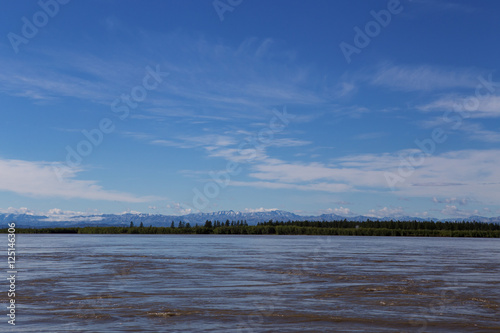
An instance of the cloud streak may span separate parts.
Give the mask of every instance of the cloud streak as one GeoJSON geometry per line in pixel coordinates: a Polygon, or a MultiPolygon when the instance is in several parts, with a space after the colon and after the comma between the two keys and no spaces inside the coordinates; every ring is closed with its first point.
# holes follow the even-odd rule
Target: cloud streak
{"type": "Polygon", "coordinates": [[[12,192],[21,195],[35,197],[54,197],[68,199],[81,199],[113,201],[135,203],[145,202],[160,199],[156,197],[139,197],[129,193],[107,190],[100,186],[96,181],[88,180],[80,180],[76,179],[77,174],[83,170],[77,169],[65,169],[66,171],[62,177],[58,178],[52,163],[46,162],[38,162],[19,160],[0,160],[0,190],[12,192]]]}
{"type": "Polygon", "coordinates": [[[476,99],[472,99],[471,96],[448,96],[440,98],[430,103],[422,105],[417,108],[423,111],[440,111],[438,112],[449,111],[462,112],[466,117],[475,118],[495,118],[500,117],[500,96],[494,95],[489,95],[476,99]]]}
{"type": "Polygon", "coordinates": [[[373,85],[391,88],[395,90],[410,91],[434,91],[461,88],[465,88],[474,89],[478,83],[478,77],[486,72],[475,69],[460,68],[454,69],[425,65],[414,66],[386,64],[380,66],[375,73],[367,76],[368,82],[373,85]]]}
{"type": "MultiPolygon", "coordinates": [[[[238,186],[250,186],[271,189],[294,189],[306,191],[344,192],[360,192],[385,193],[391,189],[386,178],[386,172],[397,174],[402,162],[413,151],[407,150],[391,154],[369,154],[348,156],[336,159],[334,164],[314,163],[291,163],[274,159],[267,161],[265,157],[252,167],[252,171],[249,175],[255,181],[234,181],[229,185],[238,186]]],[[[396,186],[393,192],[399,195],[431,198],[436,196],[453,197],[460,191],[464,197],[479,199],[486,202],[498,204],[498,187],[500,183],[500,150],[463,150],[428,156],[420,166],[416,167],[412,174],[396,186]]]]}

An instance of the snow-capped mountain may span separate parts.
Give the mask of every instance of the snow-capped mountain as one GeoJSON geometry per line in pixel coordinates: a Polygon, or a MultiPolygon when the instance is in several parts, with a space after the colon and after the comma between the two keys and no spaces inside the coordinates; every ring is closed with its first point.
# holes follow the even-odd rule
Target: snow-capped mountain
{"type": "MultiPolygon", "coordinates": [[[[229,210],[207,213],[195,213],[180,216],[155,214],[131,213],[118,214],[72,215],[35,215],[27,213],[19,214],[7,213],[9,214],[0,214],[0,222],[5,225],[8,222],[16,222],[17,227],[52,227],[85,226],[91,225],[96,226],[128,226],[132,220],[136,226],[142,222],[145,226],[170,226],[173,221],[176,226],[180,220],[193,226],[197,224],[202,225],[208,220],[225,222],[226,220],[233,221],[245,221],[250,225],[254,225],[260,222],[266,222],[270,220],[277,221],[333,221],[337,220],[362,221],[369,219],[373,221],[392,220],[408,221],[411,220],[422,221],[429,220],[438,221],[439,219],[433,218],[425,219],[407,216],[389,217],[380,218],[365,216],[342,216],[334,214],[324,214],[316,216],[305,216],[285,211],[279,210],[248,212],[241,212],[229,210]]],[[[460,218],[440,219],[450,221],[474,221],[492,223],[500,223],[500,216],[491,218],[479,216],[472,216],[468,218],[460,218]]]]}

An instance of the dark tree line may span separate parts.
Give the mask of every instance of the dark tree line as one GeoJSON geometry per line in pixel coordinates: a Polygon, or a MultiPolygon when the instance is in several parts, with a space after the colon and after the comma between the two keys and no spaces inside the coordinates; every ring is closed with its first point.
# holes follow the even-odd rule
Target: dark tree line
{"type": "MultiPolygon", "coordinates": [[[[286,235],[346,235],[369,236],[422,236],[445,237],[500,237],[500,224],[476,222],[439,222],[427,221],[423,222],[415,221],[368,221],[359,222],[344,220],[327,222],[323,221],[300,221],[276,222],[271,220],[267,222],[260,222],[256,225],[250,227],[246,221],[207,221],[202,226],[194,225],[180,221],[176,227],[174,222],[168,227],[155,227],[151,225],[146,228],[142,222],[137,227],[132,220],[128,227],[114,226],[98,227],[100,226],[52,228],[17,228],[16,233],[67,233],[90,234],[237,234],[286,235]]],[[[0,229],[1,233],[6,233],[8,229],[0,229]]]]}

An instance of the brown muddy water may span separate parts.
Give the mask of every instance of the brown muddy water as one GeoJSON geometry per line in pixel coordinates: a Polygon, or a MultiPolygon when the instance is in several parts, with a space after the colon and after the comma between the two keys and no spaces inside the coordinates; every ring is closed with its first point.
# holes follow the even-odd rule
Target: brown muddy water
{"type": "Polygon", "coordinates": [[[8,282],[5,278],[1,300],[5,320],[0,323],[0,332],[282,332],[500,332],[500,239],[378,237],[177,235],[17,235],[16,327],[7,324],[6,312],[8,282]]]}

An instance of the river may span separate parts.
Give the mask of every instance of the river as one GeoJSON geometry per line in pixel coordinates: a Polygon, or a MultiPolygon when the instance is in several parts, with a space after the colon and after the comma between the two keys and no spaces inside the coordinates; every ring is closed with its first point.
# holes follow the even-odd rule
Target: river
{"type": "MultiPolygon", "coordinates": [[[[35,332],[500,332],[500,239],[458,238],[320,236],[172,235],[51,235],[18,234],[17,238],[16,323],[14,328],[4,320],[0,331],[35,332]]],[[[6,315],[7,293],[2,292],[1,301],[6,315]]],[[[4,290],[8,290],[8,281],[4,279],[4,290]]]]}

